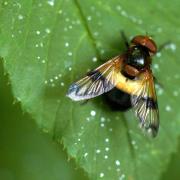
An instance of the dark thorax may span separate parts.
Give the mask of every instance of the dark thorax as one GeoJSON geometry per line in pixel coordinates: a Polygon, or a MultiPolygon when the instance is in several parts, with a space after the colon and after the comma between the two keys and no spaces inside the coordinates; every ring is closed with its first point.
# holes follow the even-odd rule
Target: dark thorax
{"type": "Polygon", "coordinates": [[[126,64],[131,66],[135,68],[140,71],[142,70],[148,65],[150,56],[149,53],[148,49],[146,47],[140,46],[132,46],[128,51],[127,55],[127,59],[126,64]]]}
{"type": "Polygon", "coordinates": [[[137,46],[131,46],[128,50],[126,56],[126,61],[124,63],[124,67],[121,73],[125,76],[130,79],[134,79],[143,71],[149,66],[150,62],[150,57],[149,52],[147,48],[140,45],[135,45],[137,46]]]}

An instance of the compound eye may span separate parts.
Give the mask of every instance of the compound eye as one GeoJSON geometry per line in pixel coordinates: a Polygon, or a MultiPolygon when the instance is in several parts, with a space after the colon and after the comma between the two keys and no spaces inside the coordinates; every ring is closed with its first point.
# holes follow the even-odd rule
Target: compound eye
{"type": "Polygon", "coordinates": [[[155,54],[157,51],[157,47],[155,43],[152,39],[151,37],[147,36],[137,35],[139,36],[135,36],[132,40],[131,42],[134,44],[139,45],[146,47],[149,51],[151,55],[155,54]]]}
{"type": "Polygon", "coordinates": [[[157,47],[155,43],[152,39],[148,39],[146,42],[145,46],[147,47],[152,54],[155,54],[157,51],[157,47]]]}

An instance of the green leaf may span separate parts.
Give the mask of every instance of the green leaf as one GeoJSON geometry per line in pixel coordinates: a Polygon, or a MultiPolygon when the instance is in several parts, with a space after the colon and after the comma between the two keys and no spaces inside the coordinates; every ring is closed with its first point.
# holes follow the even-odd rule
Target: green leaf
{"type": "Polygon", "coordinates": [[[179,94],[180,92],[179,85],[180,81],[178,55],[178,50],[180,43],[180,26],[178,18],[180,14],[178,8],[179,0],[161,2],[153,1],[134,1],[128,2],[124,0],[120,1],[113,0],[111,1],[93,0],[89,1],[75,0],[58,1],[52,0],[43,1],[38,0],[34,1],[18,0],[14,1],[2,1],[1,7],[0,28],[1,32],[0,37],[0,54],[4,59],[4,66],[9,76],[15,98],[20,101],[24,111],[29,113],[36,122],[39,128],[50,135],[58,142],[62,140],[70,157],[74,157],[77,163],[87,171],[91,179],[136,179],[140,180],[149,179],[158,179],[166,168],[172,152],[176,151],[178,141],[180,120],[179,103],[180,98],[179,94]],[[120,36],[120,30],[124,30],[129,37],[147,33],[153,36],[159,47],[163,42],[172,41],[171,45],[156,56],[153,60],[153,67],[154,73],[163,88],[157,87],[161,122],[159,134],[156,139],[150,139],[144,135],[138,127],[138,123],[131,111],[125,113],[119,112],[113,112],[109,110],[106,104],[102,101],[102,97],[95,98],[84,105],[80,103],[71,101],[65,95],[70,84],[85,74],[88,69],[94,68],[101,64],[110,58],[124,51],[124,47],[123,42],[120,36]]]}
{"type": "Polygon", "coordinates": [[[5,180],[10,180],[14,179],[23,180],[37,180],[41,179],[46,180],[54,180],[65,179],[72,180],[77,179],[82,180],[80,179],[86,180],[87,179],[84,173],[81,169],[77,169],[77,167],[72,160],[67,162],[67,154],[63,150],[62,145],[58,145],[52,142],[50,137],[41,133],[35,125],[35,123],[27,113],[22,113],[21,109],[20,104],[13,104],[13,99],[10,87],[7,83],[9,79],[3,75],[2,64],[0,61],[0,82],[1,86],[0,91],[0,116],[1,114],[0,123],[0,152],[1,156],[0,163],[0,179],[5,180]]]}
{"type": "Polygon", "coordinates": [[[180,154],[180,140],[179,143],[177,152],[173,153],[172,156],[171,160],[168,166],[167,170],[162,176],[162,180],[167,180],[171,179],[178,180],[180,176],[179,168],[180,154]]]}

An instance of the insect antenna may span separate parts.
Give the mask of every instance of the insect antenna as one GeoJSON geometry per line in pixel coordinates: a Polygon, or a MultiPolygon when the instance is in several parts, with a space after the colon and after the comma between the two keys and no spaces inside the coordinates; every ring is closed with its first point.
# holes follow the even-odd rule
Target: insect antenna
{"type": "Polygon", "coordinates": [[[120,34],[121,32],[121,37],[123,40],[126,47],[126,48],[130,48],[129,47],[128,39],[123,30],[121,30],[120,34]]]}

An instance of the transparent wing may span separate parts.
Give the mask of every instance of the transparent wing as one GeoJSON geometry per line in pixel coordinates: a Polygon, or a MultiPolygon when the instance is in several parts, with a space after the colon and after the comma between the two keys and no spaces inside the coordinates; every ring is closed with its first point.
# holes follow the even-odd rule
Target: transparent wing
{"type": "Polygon", "coordinates": [[[149,68],[146,72],[142,73],[140,77],[139,77],[141,82],[141,86],[138,87],[131,97],[131,101],[133,106],[134,107],[136,116],[139,118],[140,122],[140,126],[144,129],[154,137],[157,135],[159,127],[159,115],[157,99],[155,89],[154,83],[154,79],[152,73],[150,69],[149,68]]]}
{"type": "Polygon", "coordinates": [[[88,99],[98,96],[102,94],[111,90],[118,82],[118,78],[120,75],[121,65],[122,67],[123,56],[118,56],[110,60],[96,69],[88,73],[87,76],[86,76],[80,80],[72,84],[69,88],[67,95],[69,97],[73,100],[76,101],[88,99]]]}

